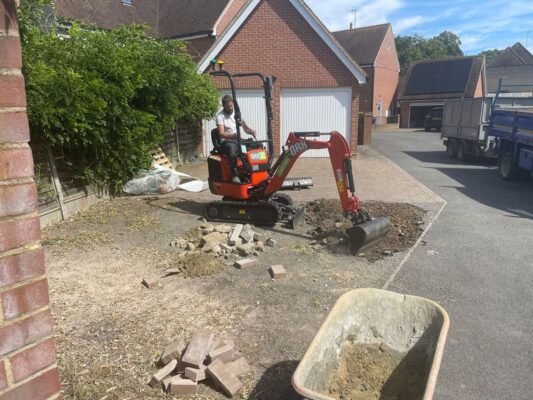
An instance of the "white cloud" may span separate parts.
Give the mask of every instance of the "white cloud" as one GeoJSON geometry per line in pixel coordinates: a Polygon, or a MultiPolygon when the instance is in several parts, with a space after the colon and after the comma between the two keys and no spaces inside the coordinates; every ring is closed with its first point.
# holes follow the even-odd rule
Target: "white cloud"
{"type": "Polygon", "coordinates": [[[413,17],[409,17],[401,19],[395,22],[394,26],[393,27],[395,34],[400,33],[407,29],[417,26],[430,21],[434,18],[430,18],[421,16],[415,16],[413,17]]]}
{"type": "Polygon", "coordinates": [[[388,22],[390,15],[403,7],[403,0],[376,0],[372,1],[358,0],[331,0],[327,1],[319,0],[306,0],[306,2],[328,28],[332,31],[348,29],[350,22],[353,21],[353,15],[349,12],[354,8],[356,11],[356,26],[358,27],[378,24],[388,22]]]}

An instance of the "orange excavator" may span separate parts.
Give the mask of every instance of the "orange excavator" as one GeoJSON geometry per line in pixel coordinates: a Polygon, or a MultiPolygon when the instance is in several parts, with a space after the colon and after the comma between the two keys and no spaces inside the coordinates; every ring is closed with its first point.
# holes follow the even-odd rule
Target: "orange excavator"
{"type": "Polygon", "coordinates": [[[273,114],[271,105],[273,85],[276,78],[255,73],[241,73],[233,74],[223,69],[223,63],[213,59],[211,76],[224,77],[229,80],[233,99],[238,142],[237,165],[241,180],[241,184],[232,182],[233,175],[230,166],[229,158],[219,150],[221,143],[217,128],[210,131],[214,148],[208,158],[209,182],[210,191],[214,194],[222,196],[221,200],[211,202],[206,206],[206,219],[217,221],[245,222],[260,225],[273,225],[279,221],[286,221],[294,229],[304,217],[304,206],[296,207],[289,195],[280,192],[283,184],[297,159],[307,150],[324,149],[328,150],[344,216],[350,219],[354,225],[345,232],[350,240],[352,252],[356,253],[372,245],[382,238],[390,228],[391,222],[385,217],[373,218],[361,208],[359,199],[355,194],[355,184],[353,178],[350,147],[343,136],[337,132],[326,133],[314,132],[291,132],[277,160],[272,164],[273,158],[272,120],[273,114]],[[267,117],[267,140],[246,140],[241,138],[241,114],[235,88],[235,78],[260,78],[263,87],[267,117]],[[328,142],[312,139],[322,135],[329,135],[328,142]]]}

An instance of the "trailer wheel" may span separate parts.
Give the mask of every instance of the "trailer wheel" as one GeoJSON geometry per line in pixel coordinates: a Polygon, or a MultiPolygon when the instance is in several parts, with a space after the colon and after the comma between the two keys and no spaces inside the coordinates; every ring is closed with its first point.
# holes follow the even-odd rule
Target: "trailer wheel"
{"type": "Polygon", "coordinates": [[[457,155],[456,148],[454,140],[448,138],[446,150],[447,155],[451,158],[456,158],[457,155]]]}
{"type": "Polygon", "coordinates": [[[461,140],[458,144],[457,151],[457,157],[460,161],[464,162],[468,160],[469,159],[469,155],[466,151],[466,144],[465,142],[461,140]]]}
{"type": "Polygon", "coordinates": [[[498,168],[500,176],[503,180],[509,181],[516,180],[520,174],[520,170],[515,161],[512,153],[507,152],[500,154],[498,161],[498,168]]]}

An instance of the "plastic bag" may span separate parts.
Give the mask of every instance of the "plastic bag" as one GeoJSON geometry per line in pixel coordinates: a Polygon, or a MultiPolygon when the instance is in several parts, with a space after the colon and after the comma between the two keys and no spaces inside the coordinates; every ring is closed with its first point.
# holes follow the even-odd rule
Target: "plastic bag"
{"type": "Polygon", "coordinates": [[[124,192],[132,195],[153,194],[169,193],[177,189],[180,184],[180,176],[176,171],[157,165],[156,165],[154,170],[141,170],[134,179],[131,180],[126,183],[123,189],[124,192]]]}

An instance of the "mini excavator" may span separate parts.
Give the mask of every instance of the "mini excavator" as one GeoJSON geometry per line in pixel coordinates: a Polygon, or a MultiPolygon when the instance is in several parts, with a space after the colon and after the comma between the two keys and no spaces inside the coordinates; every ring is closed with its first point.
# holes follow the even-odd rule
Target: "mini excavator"
{"type": "Polygon", "coordinates": [[[286,178],[297,159],[307,150],[324,149],[328,150],[344,215],[352,221],[354,225],[346,231],[353,253],[366,249],[381,239],[391,227],[389,219],[382,217],[373,218],[360,207],[360,202],[355,193],[355,184],[353,178],[350,147],[343,136],[337,132],[326,133],[316,132],[291,132],[279,157],[273,164],[273,145],[272,125],[273,113],[271,103],[275,77],[253,72],[232,74],[223,68],[223,61],[212,60],[211,76],[228,78],[233,99],[238,143],[237,165],[242,184],[233,183],[229,160],[220,150],[221,141],[216,128],[210,131],[214,148],[208,158],[209,186],[211,193],[222,196],[221,200],[210,202],[206,209],[207,220],[240,222],[271,226],[280,221],[286,221],[292,229],[297,227],[304,217],[304,206],[296,207],[288,194],[279,192],[286,178]],[[236,93],[235,82],[238,78],[259,78],[263,86],[267,117],[267,140],[241,139],[241,114],[236,93]],[[329,141],[313,139],[322,135],[329,135],[329,141]]]}

